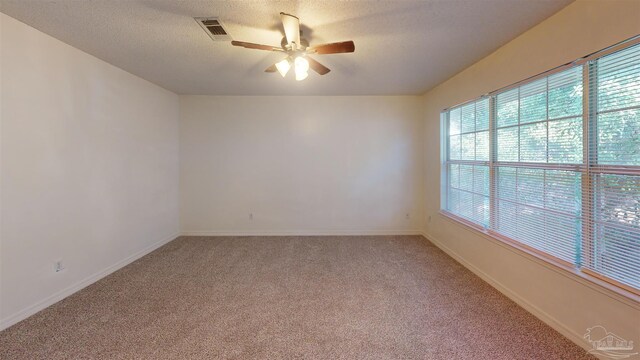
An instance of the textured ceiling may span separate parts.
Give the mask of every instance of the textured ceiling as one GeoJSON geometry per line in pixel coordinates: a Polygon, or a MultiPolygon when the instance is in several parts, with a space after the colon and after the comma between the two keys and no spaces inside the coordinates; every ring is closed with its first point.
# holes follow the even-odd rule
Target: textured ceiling
{"type": "Polygon", "coordinates": [[[90,1],[66,0],[0,0],[0,11],[101,59],[179,94],[260,95],[336,95],[421,94],[465,68],[564,7],[573,0],[477,0],[367,1],[267,1],[94,0],[90,1]],[[323,77],[311,72],[307,80],[297,83],[291,75],[284,80],[277,74],[263,73],[265,68],[282,58],[282,54],[234,47],[228,42],[213,42],[192,17],[219,16],[234,40],[279,45],[282,35],[279,14],[282,10],[300,17],[305,36],[312,44],[348,40],[355,40],[356,50],[354,54],[321,55],[314,57],[333,70],[323,77]]]}

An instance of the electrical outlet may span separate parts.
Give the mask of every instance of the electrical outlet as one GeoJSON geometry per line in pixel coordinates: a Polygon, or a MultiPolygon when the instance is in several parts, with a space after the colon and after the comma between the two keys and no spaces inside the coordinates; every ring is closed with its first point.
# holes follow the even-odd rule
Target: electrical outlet
{"type": "Polygon", "coordinates": [[[249,219],[252,220],[253,220],[253,215],[251,212],[249,215],[249,219]]]}
{"type": "Polygon", "coordinates": [[[406,213],[405,217],[408,221],[410,218],[410,213],[406,213]]]}
{"type": "Polygon", "coordinates": [[[56,272],[60,272],[64,270],[65,269],[64,264],[62,260],[56,260],[54,264],[54,271],[56,272]]]}

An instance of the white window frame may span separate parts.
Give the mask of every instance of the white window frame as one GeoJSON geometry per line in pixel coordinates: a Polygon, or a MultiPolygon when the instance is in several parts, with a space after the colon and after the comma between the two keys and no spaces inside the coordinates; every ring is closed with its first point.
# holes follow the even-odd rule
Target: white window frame
{"type": "MultiPolygon", "coordinates": [[[[582,196],[582,237],[581,241],[582,261],[578,264],[573,264],[501,234],[495,230],[497,198],[495,192],[497,152],[496,145],[496,98],[498,94],[559,72],[575,67],[582,67],[583,81],[583,160],[581,164],[560,164],[536,163],[534,168],[541,169],[578,171],[582,176],[582,194],[593,195],[594,177],[598,174],[619,174],[640,176],[640,166],[626,166],[595,164],[590,144],[596,140],[595,125],[596,118],[593,97],[594,92],[590,85],[592,73],[591,68],[599,58],[635,45],[640,44],[640,35],[582,58],[481,96],[445,109],[441,113],[440,123],[441,127],[441,192],[440,213],[452,221],[463,224],[498,244],[540,260],[565,273],[571,273],[589,285],[595,284],[599,287],[603,287],[636,302],[640,302],[640,290],[583,267],[581,263],[588,262],[593,254],[594,241],[591,227],[593,216],[593,199],[589,196],[582,196]],[[448,169],[450,164],[464,161],[449,161],[449,128],[448,115],[450,110],[479,100],[485,97],[489,97],[489,136],[490,156],[488,160],[490,188],[490,215],[488,228],[450,212],[446,209],[448,205],[449,176],[448,169]]],[[[527,163],[513,163],[517,167],[527,166],[527,163]]],[[[473,166],[477,161],[469,162],[473,166]]]]}

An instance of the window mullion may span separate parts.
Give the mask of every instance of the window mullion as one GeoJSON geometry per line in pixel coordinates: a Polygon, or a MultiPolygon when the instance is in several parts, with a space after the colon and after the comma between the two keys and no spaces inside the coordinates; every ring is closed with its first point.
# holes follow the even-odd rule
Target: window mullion
{"type": "Polygon", "coordinates": [[[442,165],[441,173],[441,208],[448,209],[450,208],[449,204],[450,194],[449,165],[450,155],[449,114],[449,110],[443,113],[441,122],[443,138],[441,142],[441,167],[442,165]]]}
{"type": "Polygon", "coordinates": [[[577,254],[576,263],[578,267],[582,267],[586,264],[593,264],[595,230],[593,213],[594,209],[593,178],[591,171],[595,141],[594,134],[596,130],[596,116],[595,112],[597,99],[596,98],[597,93],[595,83],[596,80],[594,72],[596,66],[594,62],[587,62],[583,67],[583,166],[581,178],[582,209],[581,207],[582,234],[580,248],[577,254]]]}
{"type": "Polygon", "coordinates": [[[490,189],[489,198],[489,213],[490,215],[489,228],[493,230],[497,230],[497,218],[499,205],[497,199],[497,173],[495,167],[495,162],[497,158],[496,135],[497,120],[496,111],[496,96],[490,96],[489,100],[489,173],[490,184],[489,191],[490,189]]]}

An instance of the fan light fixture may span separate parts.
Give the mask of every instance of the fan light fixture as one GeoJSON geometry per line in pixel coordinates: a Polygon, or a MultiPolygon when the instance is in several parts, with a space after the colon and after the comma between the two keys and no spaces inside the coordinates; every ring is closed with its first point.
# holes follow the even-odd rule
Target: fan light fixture
{"type": "Polygon", "coordinates": [[[296,80],[299,81],[306,79],[308,77],[309,63],[306,59],[300,56],[296,58],[294,63],[295,67],[295,70],[296,80]]]}
{"type": "Polygon", "coordinates": [[[276,67],[281,76],[284,78],[288,72],[291,66],[291,62],[290,58],[286,58],[281,61],[275,64],[276,67]]]}

